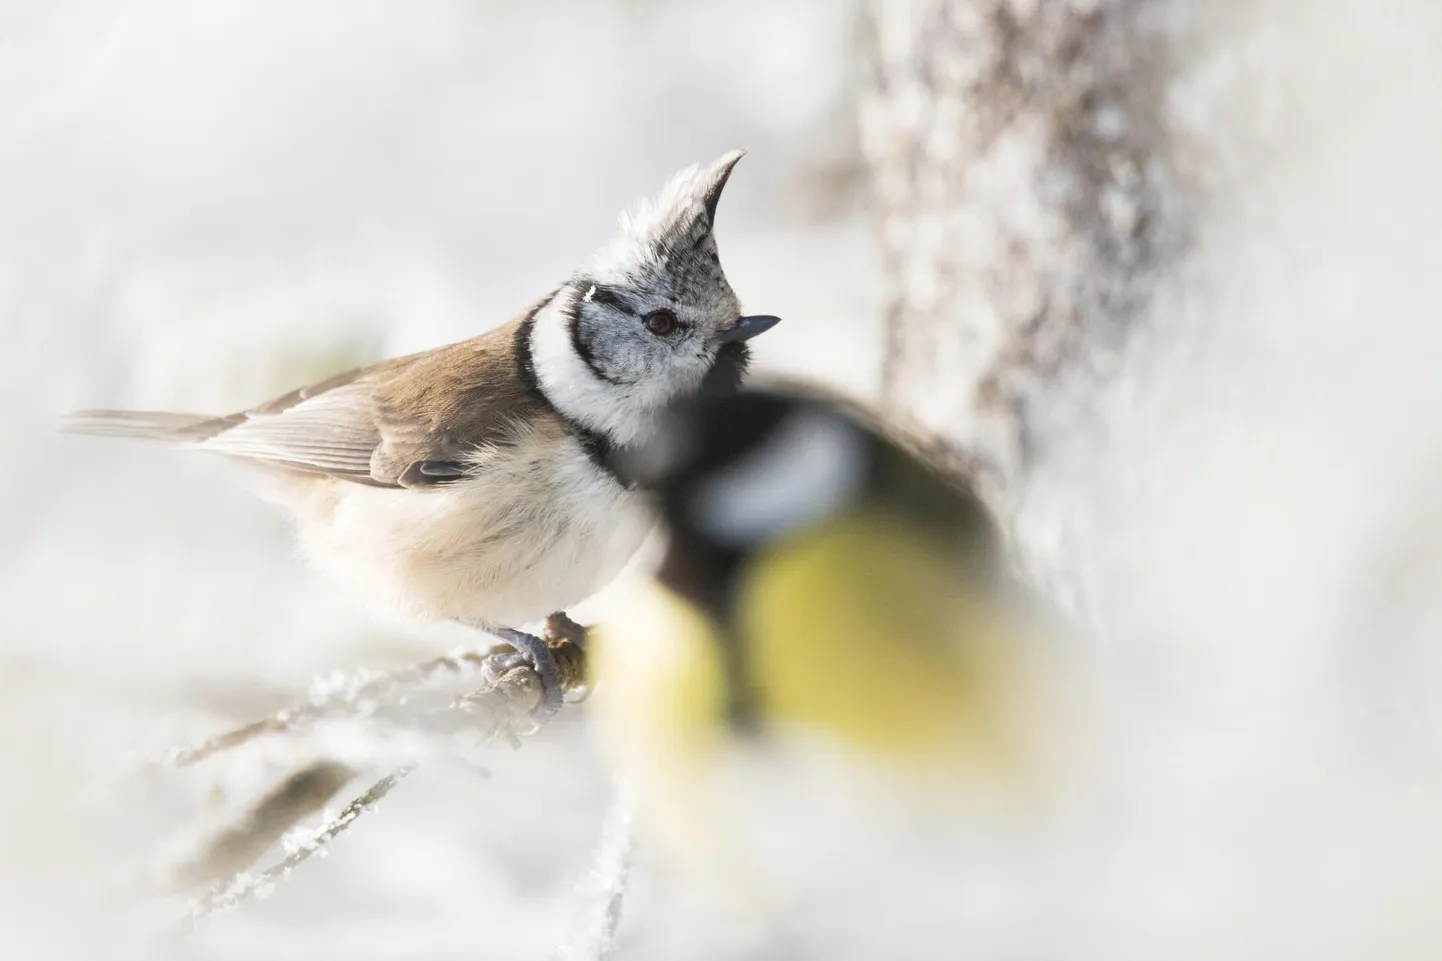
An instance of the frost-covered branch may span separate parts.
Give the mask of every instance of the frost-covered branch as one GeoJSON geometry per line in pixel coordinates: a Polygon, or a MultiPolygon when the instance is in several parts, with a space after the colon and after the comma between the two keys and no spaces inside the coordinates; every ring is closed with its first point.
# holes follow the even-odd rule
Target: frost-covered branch
{"type": "Polygon", "coordinates": [[[239,872],[228,881],[215,886],[192,903],[188,915],[189,925],[193,928],[215,913],[232,909],[246,900],[268,896],[276,883],[290,874],[296,867],[315,856],[325,856],[328,844],[352,825],[363,813],[372,808],[415,768],[407,766],[389,773],[352,801],[335,817],[310,836],[293,840],[288,846],[290,850],[283,860],[258,874],[239,872]]]}
{"type": "Polygon", "coordinates": [[[580,891],[581,906],[570,933],[554,954],[555,961],[604,961],[614,955],[616,934],[621,916],[622,904],[627,886],[634,842],[632,826],[634,802],[627,784],[621,784],[618,788],[601,830],[601,835],[593,852],[588,876],[580,891]]]}
{"type": "MultiPolygon", "coordinates": [[[[289,733],[333,717],[393,715],[437,679],[466,680],[470,691],[439,706],[410,712],[409,721],[423,729],[460,728],[471,742],[503,738],[518,746],[520,733],[532,733],[540,727],[533,713],[541,701],[541,683],[533,667],[513,650],[503,648],[481,652],[466,652],[433,659],[392,672],[328,680],[308,702],[217,736],[169,758],[174,767],[186,767],[266,734],[289,733]]],[[[325,760],[296,773],[259,801],[237,825],[221,833],[180,875],[192,885],[224,877],[193,903],[188,917],[192,927],[215,912],[267,894],[279,880],[316,855],[415,768],[413,760],[387,774],[314,833],[292,844],[282,861],[256,875],[249,871],[251,864],[302,819],[324,804],[355,772],[349,765],[325,760]]],[[[585,687],[584,629],[562,616],[547,621],[546,638],[556,657],[564,690],[571,693],[585,687]]]]}
{"type": "MultiPolygon", "coordinates": [[[[505,646],[495,649],[464,650],[386,672],[366,671],[326,675],[313,681],[309,700],[212,737],[194,746],[175,750],[163,759],[165,766],[185,768],[266,735],[294,732],[331,718],[368,717],[419,707],[414,702],[433,685],[443,682],[454,688],[478,679],[475,692],[445,702],[438,710],[413,709],[412,714],[435,714],[458,708],[476,716],[466,726],[512,739],[515,729],[526,730],[526,721],[540,701],[540,682],[534,670],[512,650],[505,646]]],[[[555,653],[567,693],[585,686],[584,629],[560,615],[547,620],[546,638],[555,653]]]]}
{"type": "Polygon", "coordinates": [[[196,859],[175,872],[173,880],[181,886],[190,887],[236,877],[247,869],[299,822],[321,810],[357,772],[346,765],[331,761],[317,761],[292,774],[258,801],[239,821],[210,840],[196,859]]]}
{"type": "Polygon", "coordinates": [[[383,705],[400,703],[411,693],[442,676],[460,679],[483,668],[489,655],[484,651],[461,651],[388,672],[365,671],[347,675],[337,673],[313,681],[310,700],[210,738],[192,747],[177,750],[165,760],[171,767],[182,768],[192,766],[218,753],[238,747],[264,735],[291,732],[331,717],[369,715],[383,705]]]}

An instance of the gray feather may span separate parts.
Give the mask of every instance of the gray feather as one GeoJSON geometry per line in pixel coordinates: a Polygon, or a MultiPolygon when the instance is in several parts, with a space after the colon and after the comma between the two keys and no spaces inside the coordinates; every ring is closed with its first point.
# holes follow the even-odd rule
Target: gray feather
{"type": "Polygon", "coordinates": [[[227,429],[199,442],[196,447],[207,451],[342,474],[370,475],[372,455],[382,438],[376,425],[368,385],[351,384],[305,399],[276,413],[252,413],[227,429]]]}
{"type": "Polygon", "coordinates": [[[78,411],[64,417],[60,424],[60,431],[75,434],[151,440],[178,443],[188,440],[187,431],[214,418],[206,415],[145,411],[130,411],[97,409],[78,411]]]}

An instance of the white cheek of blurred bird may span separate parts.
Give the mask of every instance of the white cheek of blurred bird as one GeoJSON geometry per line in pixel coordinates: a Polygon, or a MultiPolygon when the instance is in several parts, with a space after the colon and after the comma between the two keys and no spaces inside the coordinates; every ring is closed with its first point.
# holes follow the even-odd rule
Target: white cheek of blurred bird
{"type": "Polygon", "coordinates": [[[377,605],[415,618],[466,622],[511,643],[534,663],[544,691],[540,712],[550,714],[562,703],[559,671],[546,643],[517,629],[581,601],[615,577],[644,539],[652,523],[643,497],[616,468],[617,452],[647,439],[666,404],[700,392],[724,393],[738,387],[749,361],[747,341],[778,322],[770,315],[744,316],[721,267],[713,229],[719,198],[741,152],[680,171],[658,194],[622,216],[620,230],[589,264],[509,323],[470,340],[357,368],[230,416],[101,410],[74,414],[64,426],[75,433],[156,440],[231,457],[262,470],[262,495],[290,511],[305,552],[377,605]]]}

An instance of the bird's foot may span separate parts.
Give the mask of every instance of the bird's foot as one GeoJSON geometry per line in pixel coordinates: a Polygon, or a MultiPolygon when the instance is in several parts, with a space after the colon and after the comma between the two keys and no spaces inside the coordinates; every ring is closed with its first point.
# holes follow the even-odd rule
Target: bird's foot
{"type": "Polygon", "coordinates": [[[541,700],[532,712],[532,718],[538,722],[543,722],[556,713],[562,705],[565,691],[557,658],[550,645],[540,637],[510,628],[487,627],[486,631],[509,644],[535,672],[540,682],[541,690],[541,700]]]}

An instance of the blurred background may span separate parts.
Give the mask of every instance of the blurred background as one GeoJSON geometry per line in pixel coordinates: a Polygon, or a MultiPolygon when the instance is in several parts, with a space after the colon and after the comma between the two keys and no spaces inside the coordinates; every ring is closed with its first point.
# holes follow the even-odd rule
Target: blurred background
{"type": "Polygon", "coordinates": [[[136,908],[112,875],[149,868],[214,830],[323,746],[270,741],[144,788],[116,785],[126,762],[280,709],[329,672],[400,665],[465,643],[464,631],[409,631],[375,619],[295,557],[285,525],[224,464],[147,447],[56,436],[59,414],[90,405],[226,412],[364,361],[460,339],[505,322],[603,244],[619,212],[683,165],[746,147],[719,214],[720,255],[745,308],[787,318],[757,344],[757,367],[881,398],[993,458],[1022,550],[1094,637],[1075,652],[1098,689],[1099,750],[1080,805],[1042,834],[868,851],[854,879],[812,902],[783,940],[742,931],[638,857],[620,931],[618,958],[847,957],[1435,957],[1442,948],[1442,738],[1442,502],[1442,177],[1442,15],[1426,0],[1323,2],[674,0],[209,1],[0,0],[0,431],[0,941],[10,958],[548,958],[578,911],[612,789],[574,710],[517,750],[422,768],[350,833],[274,890],[181,942],[169,937],[184,900],[136,908]],[[1088,181],[1051,183],[1024,135],[967,152],[948,133],[957,117],[1067,103],[1068,83],[1131,76],[1116,64],[1145,63],[1110,113],[1086,114],[1102,133],[1139,109],[1166,137],[1125,137],[1136,172],[1072,157],[1124,187],[1093,206],[1146,244],[1131,258],[1044,212],[1074,208],[1088,181]],[[1122,316],[1129,335],[1087,324],[1068,351],[1006,351],[1009,316],[1038,318],[1109,269],[1148,275],[1147,296],[1076,293],[1077,316],[1122,316]],[[959,330],[925,365],[888,369],[888,323],[959,330]],[[922,62],[908,40],[946,34],[1039,39],[922,62]],[[1027,358],[995,406],[975,357],[1027,358]],[[930,101],[926,78],[964,90],[954,103],[930,101]],[[1070,16],[1088,27],[1078,42],[1058,32],[1070,16]]]}

